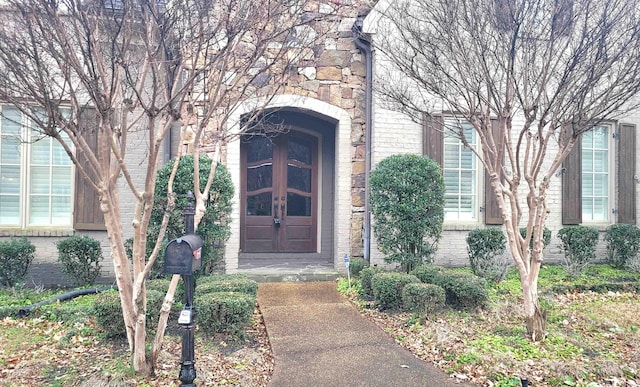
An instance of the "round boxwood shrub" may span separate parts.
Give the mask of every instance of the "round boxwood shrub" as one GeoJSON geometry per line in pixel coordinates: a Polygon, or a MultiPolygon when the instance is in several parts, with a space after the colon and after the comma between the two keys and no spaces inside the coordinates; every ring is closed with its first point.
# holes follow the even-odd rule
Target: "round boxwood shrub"
{"type": "Polygon", "coordinates": [[[506,247],[506,239],[502,230],[498,228],[487,228],[485,229],[479,229],[470,231],[466,239],[467,245],[467,249],[471,268],[475,275],[497,283],[503,279],[509,265],[509,261],[504,255],[506,247]]]}
{"type": "Polygon", "coordinates": [[[558,238],[562,241],[561,248],[564,253],[563,265],[569,275],[575,277],[580,275],[589,263],[596,259],[595,250],[599,238],[599,234],[596,228],[587,226],[567,226],[558,231],[558,238]]]}
{"type": "Polygon", "coordinates": [[[373,296],[372,284],[371,283],[373,276],[378,273],[386,271],[376,266],[369,266],[360,271],[360,276],[362,297],[368,298],[373,296]]]}
{"type": "Polygon", "coordinates": [[[25,278],[29,267],[35,256],[35,246],[27,239],[23,237],[21,238],[11,238],[10,240],[0,242],[0,286],[8,287],[12,287],[25,278]]]}
{"type": "Polygon", "coordinates": [[[431,159],[416,155],[406,154],[391,156],[381,161],[372,172],[370,178],[370,197],[371,211],[374,218],[374,232],[380,251],[386,254],[386,262],[398,262],[407,274],[416,266],[424,262],[431,262],[441,235],[444,216],[444,195],[445,189],[443,179],[439,165],[431,159]]]}
{"type": "Polygon", "coordinates": [[[488,300],[488,293],[486,280],[473,274],[469,273],[456,271],[440,267],[428,265],[417,269],[411,272],[424,283],[434,284],[443,288],[446,294],[446,304],[459,308],[466,308],[481,307],[485,305],[488,300]]]}
{"type": "Polygon", "coordinates": [[[196,289],[195,291],[200,294],[219,292],[235,292],[248,294],[255,297],[257,294],[258,286],[257,282],[241,275],[213,275],[209,276],[203,276],[198,279],[196,289]]]}
{"type": "Polygon", "coordinates": [[[357,277],[359,277],[361,272],[364,268],[368,267],[368,262],[366,261],[362,258],[354,258],[350,260],[350,262],[349,269],[352,276],[357,277]]]}
{"type": "MultiPolygon", "coordinates": [[[[547,228],[545,227],[543,231],[543,244],[545,247],[548,246],[551,240],[551,231],[547,228]]],[[[519,230],[522,237],[522,238],[526,238],[526,228],[520,228],[519,230]]],[[[533,248],[533,236],[530,241],[529,248],[533,248]]],[[[533,231],[534,233],[535,231],[535,227],[533,231]]]]}
{"type": "Polygon", "coordinates": [[[101,245],[97,240],[85,235],[74,235],[56,243],[58,254],[58,260],[62,265],[62,271],[71,281],[76,286],[88,286],[93,284],[100,274],[101,268],[101,262],[103,258],[101,245]]]}
{"type": "Polygon", "coordinates": [[[417,277],[421,282],[426,283],[433,284],[435,278],[441,275],[445,269],[439,266],[427,265],[422,265],[413,270],[411,274],[417,277]]]}
{"type": "Polygon", "coordinates": [[[393,272],[389,272],[385,273],[378,273],[373,276],[372,281],[372,288],[376,305],[380,310],[389,309],[398,309],[402,307],[402,291],[406,284],[413,283],[417,283],[421,282],[418,278],[410,274],[393,272]]]}
{"type": "Polygon", "coordinates": [[[198,315],[196,321],[202,331],[209,334],[222,333],[226,333],[234,335],[240,334],[250,323],[255,307],[255,297],[249,294],[233,292],[215,292],[211,293],[200,294],[196,293],[194,302],[198,315]]]}
{"type": "MultiPolygon", "coordinates": [[[[104,332],[107,337],[111,338],[122,337],[126,336],[126,332],[120,299],[118,291],[110,290],[98,294],[94,302],[93,311],[98,325],[104,332]]],[[[157,290],[147,289],[147,303],[146,326],[147,333],[150,333],[157,328],[158,317],[164,298],[164,294],[157,290]]]]}
{"type": "Polygon", "coordinates": [[[604,239],[607,243],[608,261],[614,268],[623,268],[637,256],[640,245],[640,229],[636,226],[632,224],[613,224],[607,228],[604,239]]]}
{"type": "Polygon", "coordinates": [[[433,312],[443,307],[446,301],[446,293],[444,289],[436,285],[424,283],[409,283],[403,288],[402,295],[403,307],[407,310],[419,313],[428,314],[433,312]]]}

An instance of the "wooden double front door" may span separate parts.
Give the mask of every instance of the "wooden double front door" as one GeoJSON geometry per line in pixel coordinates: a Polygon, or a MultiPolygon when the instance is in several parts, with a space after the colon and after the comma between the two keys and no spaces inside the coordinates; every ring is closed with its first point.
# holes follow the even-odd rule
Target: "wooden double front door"
{"type": "Polygon", "coordinates": [[[318,152],[317,138],[301,133],[291,132],[272,138],[261,136],[248,136],[243,139],[241,150],[242,169],[241,216],[241,248],[243,252],[253,253],[260,252],[314,252],[317,248],[318,152]]]}

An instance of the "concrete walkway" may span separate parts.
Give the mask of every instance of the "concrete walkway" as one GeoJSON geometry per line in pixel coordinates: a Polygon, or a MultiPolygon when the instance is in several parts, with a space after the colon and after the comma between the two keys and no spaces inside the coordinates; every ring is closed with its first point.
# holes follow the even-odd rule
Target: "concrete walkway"
{"type": "Polygon", "coordinates": [[[275,359],[275,367],[271,385],[276,387],[301,386],[461,386],[432,365],[422,361],[394,342],[390,336],[374,324],[366,319],[337,291],[335,282],[259,283],[258,301],[271,343],[275,359]]]}

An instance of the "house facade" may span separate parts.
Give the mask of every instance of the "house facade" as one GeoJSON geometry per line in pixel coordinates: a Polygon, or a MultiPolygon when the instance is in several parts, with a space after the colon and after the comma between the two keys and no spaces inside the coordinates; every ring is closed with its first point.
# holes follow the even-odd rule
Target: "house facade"
{"type": "MultiPolygon", "coordinates": [[[[347,7],[320,2],[314,12],[339,14],[322,42],[300,61],[294,75],[281,93],[270,101],[267,108],[288,131],[273,139],[238,137],[226,145],[224,160],[232,176],[235,190],[230,237],[225,248],[225,271],[235,273],[266,265],[318,265],[344,271],[344,255],[366,258],[372,264],[384,265],[384,255],[376,248],[367,201],[368,174],[383,158],[400,153],[422,154],[437,160],[445,169],[447,192],[444,229],[435,259],[439,265],[467,265],[466,236],[470,230],[486,227],[500,227],[501,222],[482,166],[458,140],[443,136],[437,125],[459,125],[464,130],[469,129],[453,115],[437,114],[436,122],[416,122],[409,117],[388,107],[373,88],[374,82],[385,82],[379,76],[386,65],[376,53],[376,25],[381,20],[364,2],[347,7]]],[[[27,236],[37,246],[37,259],[30,272],[30,280],[46,285],[61,283],[61,277],[57,268],[55,242],[74,233],[87,234],[101,241],[105,252],[103,280],[108,281],[113,276],[106,234],[95,202],[83,190],[81,181],[56,145],[12,144],[4,134],[21,129],[4,120],[0,124],[0,169],[3,181],[0,185],[0,237],[27,236]],[[48,175],[47,189],[39,179],[48,175]]],[[[579,146],[550,183],[547,199],[550,210],[547,225],[553,235],[552,242],[545,250],[545,259],[561,260],[556,231],[568,224],[592,225],[603,231],[608,225],[620,222],[637,224],[638,180],[636,176],[638,147],[635,136],[640,115],[630,115],[617,121],[604,123],[582,138],[579,146]]],[[[258,104],[253,100],[248,100],[231,115],[230,130],[241,133],[242,117],[258,104]]],[[[123,207],[123,230],[125,235],[132,235],[133,208],[123,207]]],[[[168,161],[178,145],[179,133],[174,133],[163,152],[163,158],[168,161]]],[[[122,203],[133,203],[125,197],[126,190],[122,190],[122,203]]],[[[131,150],[136,149],[136,141],[130,139],[131,150]]],[[[141,179],[144,164],[140,162],[140,176],[133,176],[141,179]]],[[[605,246],[601,241],[599,248],[601,257],[605,246]]]]}

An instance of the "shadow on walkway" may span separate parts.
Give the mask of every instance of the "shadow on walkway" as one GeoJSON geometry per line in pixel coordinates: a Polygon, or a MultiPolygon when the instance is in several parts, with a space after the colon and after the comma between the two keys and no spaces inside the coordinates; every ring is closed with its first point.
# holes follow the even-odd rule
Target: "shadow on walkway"
{"type": "Polygon", "coordinates": [[[283,283],[260,283],[258,293],[258,303],[263,315],[275,358],[275,368],[271,384],[276,387],[301,386],[464,386],[451,380],[444,372],[432,365],[422,361],[394,342],[392,338],[373,323],[364,318],[344,297],[337,292],[335,282],[287,282],[283,283]]]}

